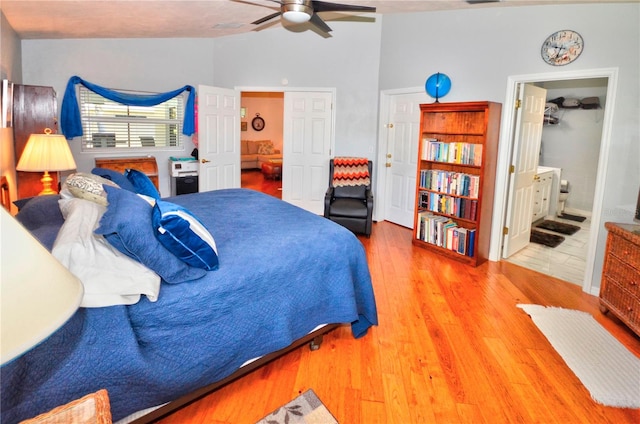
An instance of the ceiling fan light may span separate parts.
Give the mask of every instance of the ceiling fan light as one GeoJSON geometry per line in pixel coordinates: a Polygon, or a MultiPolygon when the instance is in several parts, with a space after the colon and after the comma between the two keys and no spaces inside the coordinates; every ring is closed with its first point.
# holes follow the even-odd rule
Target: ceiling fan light
{"type": "Polygon", "coordinates": [[[287,11],[282,14],[284,19],[290,22],[298,24],[306,22],[310,20],[311,17],[312,16],[304,12],[298,11],[287,11]]]}

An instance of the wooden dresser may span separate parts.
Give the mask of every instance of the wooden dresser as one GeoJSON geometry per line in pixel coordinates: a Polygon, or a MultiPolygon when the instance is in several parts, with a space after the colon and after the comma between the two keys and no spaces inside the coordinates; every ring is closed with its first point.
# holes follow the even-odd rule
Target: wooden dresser
{"type": "Polygon", "coordinates": [[[135,169],[147,175],[159,191],[158,169],[155,157],[151,156],[146,156],[142,157],[126,157],[104,158],[95,158],[95,167],[111,169],[123,173],[128,169],[135,169]]]}
{"type": "Polygon", "coordinates": [[[608,230],[604,265],[600,291],[600,310],[604,313],[611,312],[633,330],[636,334],[640,335],[640,225],[626,224],[607,222],[604,227],[608,230]]]}

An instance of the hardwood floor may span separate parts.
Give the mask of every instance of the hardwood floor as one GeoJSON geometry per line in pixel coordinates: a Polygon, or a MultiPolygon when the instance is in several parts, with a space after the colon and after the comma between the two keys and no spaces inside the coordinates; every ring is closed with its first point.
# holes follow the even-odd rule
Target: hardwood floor
{"type": "Polygon", "coordinates": [[[282,183],[281,179],[269,179],[265,178],[260,169],[246,169],[241,171],[241,187],[251,189],[262,192],[281,199],[282,197],[282,183]]]}
{"type": "Polygon", "coordinates": [[[559,306],[588,312],[636,355],[640,357],[640,339],[618,321],[599,312],[597,298],[582,292],[578,286],[506,262],[486,263],[477,268],[471,268],[411,245],[411,230],[387,222],[375,223],[370,239],[360,238],[366,249],[377,300],[380,324],[361,339],[354,339],[346,325],[327,335],[319,351],[300,348],[162,420],[162,424],[185,423],[253,423],[311,387],[341,424],[400,423],[640,423],[640,410],[605,407],[596,403],[529,318],[516,304],[525,303],[559,306]]]}

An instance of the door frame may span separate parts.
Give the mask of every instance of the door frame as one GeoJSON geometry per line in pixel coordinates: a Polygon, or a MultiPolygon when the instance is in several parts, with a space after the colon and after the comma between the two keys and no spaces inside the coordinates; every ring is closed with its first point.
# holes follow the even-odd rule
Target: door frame
{"type": "Polygon", "coordinates": [[[507,89],[503,111],[500,139],[500,145],[496,175],[496,197],[494,203],[489,260],[494,261],[499,261],[502,255],[502,230],[505,225],[508,196],[508,188],[509,168],[515,140],[514,133],[516,122],[515,106],[517,98],[517,89],[520,84],[551,81],[572,80],[596,78],[607,78],[607,91],[606,102],[604,106],[604,115],[593,207],[591,218],[591,228],[585,270],[585,274],[582,286],[583,291],[597,296],[598,288],[593,283],[597,243],[600,237],[602,211],[609,152],[611,143],[611,135],[618,82],[618,68],[593,69],[510,76],[507,80],[507,89]]]}
{"type": "MultiPolygon", "coordinates": [[[[373,221],[381,221],[386,219],[385,213],[386,197],[386,155],[388,146],[387,127],[387,119],[390,112],[391,96],[408,95],[425,93],[424,85],[421,87],[412,87],[396,89],[382,90],[380,93],[380,111],[378,123],[378,143],[376,155],[376,182],[373,189],[376,201],[374,205],[373,216],[373,221]]],[[[415,137],[419,137],[418,133],[415,137]]]]}
{"type": "MultiPolygon", "coordinates": [[[[242,100],[242,92],[278,92],[282,93],[293,92],[330,92],[332,96],[331,124],[330,143],[330,157],[335,156],[335,139],[336,117],[336,87],[289,87],[257,86],[235,86],[234,88],[239,94],[242,100]]],[[[288,188],[282,178],[282,192],[283,196],[288,188]]],[[[282,150],[284,155],[284,145],[285,141],[283,132],[283,145],[282,150]]],[[[287,163],[283,160],[283,168],[287,163]]]]}

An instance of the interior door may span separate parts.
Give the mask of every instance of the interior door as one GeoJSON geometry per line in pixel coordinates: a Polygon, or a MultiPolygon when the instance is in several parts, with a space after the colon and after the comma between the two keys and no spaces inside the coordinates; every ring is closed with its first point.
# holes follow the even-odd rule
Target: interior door
{"type": "Polygon", "coordinates": [[[386,220],[413,229],[415,199],[416,191],[415,186],[416,180],[420,117],[420,103],[426,101],[424,93],[413,93],[390,96],[387,130],[385,177],[385,209],[384,216],[386,220]]]}
{"type": "Polygon", "coordinates": [[[236,90],[199,85],[198,90],[198,131],[199,143],[198,147],[200,164],[199,175],[199,192],[227,188],[240,188],[240,182],[240,101],[240,94],[236,90]]]}
{"type": "Polygon", "coordinates": [[[528,83],[520,86],[518,99],[520,104],[516,115],[515,140],[511,167],[506,219],[508,230],[504,238],[503,257],[507,258],[528,245],[531,232],[531,220],[533,208],[534,180],[537,174],[545,105],[546,99],[546,90],[528,83]]]}
{"type": "Polygon", "coordinates": [[[328,186],[329,170],[333,125],[333,113],[332,109],[333,99],[333,92],[285,92],[284,103],[283,160],[283,187],[282,200],[286,201],[321,216],[324,211],[324,196],[328,186]]]}

